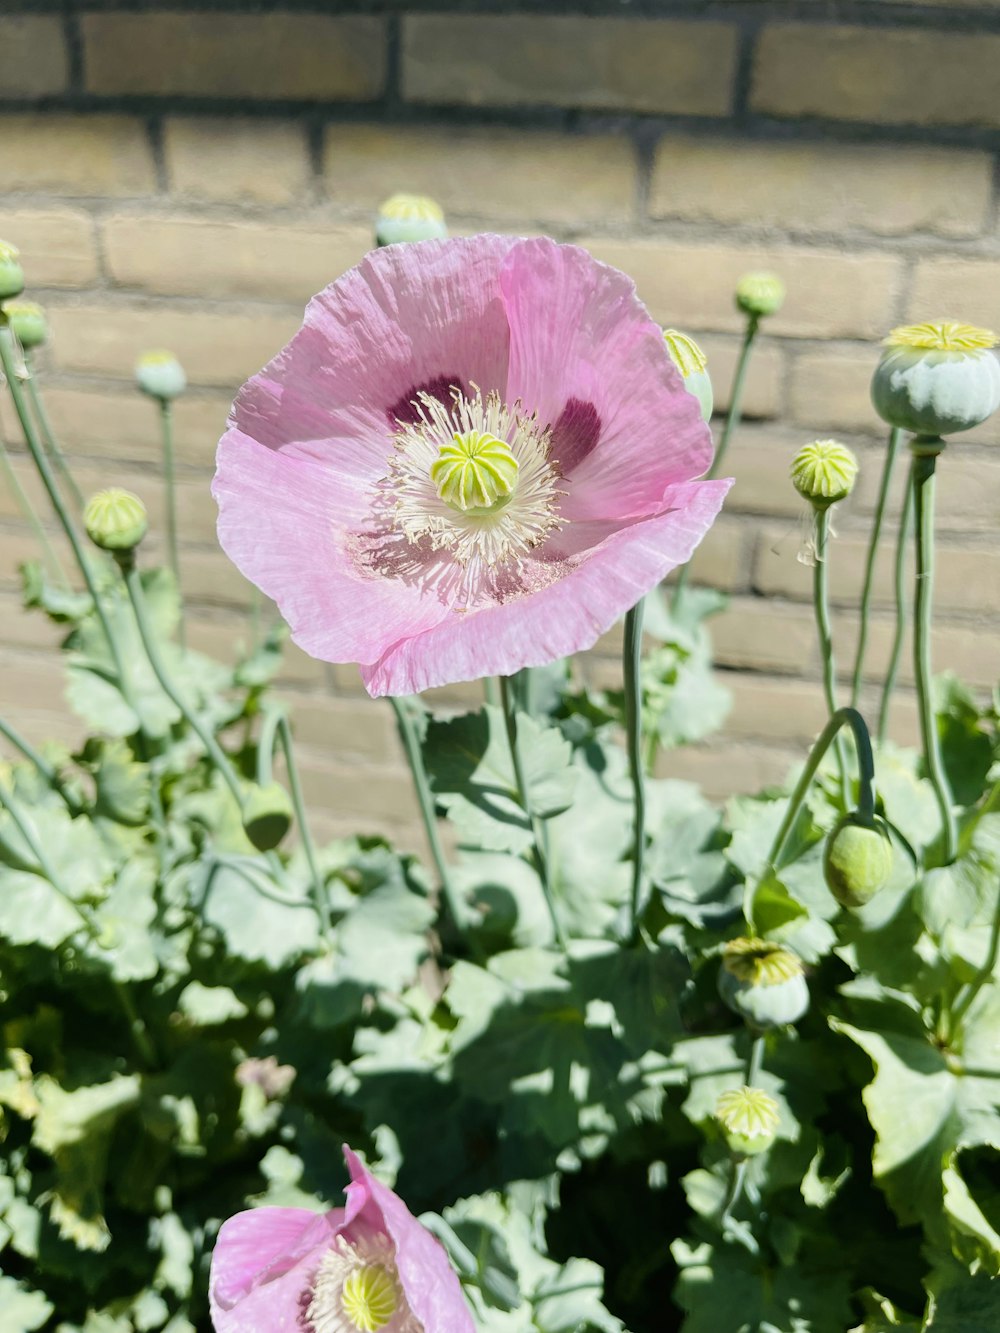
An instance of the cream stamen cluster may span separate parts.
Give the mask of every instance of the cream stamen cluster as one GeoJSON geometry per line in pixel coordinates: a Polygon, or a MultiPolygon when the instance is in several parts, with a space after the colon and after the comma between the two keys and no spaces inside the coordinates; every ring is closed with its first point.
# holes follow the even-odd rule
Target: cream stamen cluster
{"type": "Polygon", "coordinates": [[[409,1309],[396,1272],[392,1242],[385,1236],[375,1236],[363,1243],[352,1243],[340,1235],[324,1256],[314,1278],[311,1299],[306,1310],[306,1323],[313,1333],[417,1333],[422,1333],[421,1325],[409,1309]]]}

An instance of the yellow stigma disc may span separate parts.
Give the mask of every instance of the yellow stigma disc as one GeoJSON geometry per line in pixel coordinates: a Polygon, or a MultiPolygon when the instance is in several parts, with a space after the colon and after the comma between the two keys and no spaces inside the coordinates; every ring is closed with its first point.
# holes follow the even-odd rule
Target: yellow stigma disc
{"type": "Polygon", "coordinates": [[[991,330],[952,321],[938,321],[897,327],[884,340],[884,345],[891,347],[908,347],[925,350],[946,351],[977,351],[991,349],[1000,343],[1000,337],[991,330]]]}
{"type": "Polygon", "coordinates": [[[439,455],[430,466],[430,476],[440,498],[454,508],[464,512],[491,509],[511,496],[516,483],[519,465],[507,443],[487,433],[474,430],[462,434],[455,433],[452,443],[440,445],[439,455]]]}
{"type": "Polygon", "coordinates": [[[391,1319],[397,1309],[397,1291],[394,1279],[382,1264],[370,1264],[354,1270],[347,1278],[342,1288],[341,1299],[344,1312],[360,1333],[378,1333],[391,1319]]]}

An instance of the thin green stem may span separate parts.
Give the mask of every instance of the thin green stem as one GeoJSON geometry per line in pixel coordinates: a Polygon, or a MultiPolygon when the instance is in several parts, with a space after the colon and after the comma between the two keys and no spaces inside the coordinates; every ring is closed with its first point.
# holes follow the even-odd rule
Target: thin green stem
{"type": "Polygon", "coordinates": [[[24,490],[11,463],[4,443],[0,440],[0,466],[12,495],[35,534],[43,553],[43,557],[50,570],[64,586],[68,586],[68,579],[64,568],[27,494],[24,490]]]}
{"type": "Polygon", "coordinates": [[[896,623],[892,647],[881,699],[878,732],[879,744],[884,743],[887,738],[890,708],[902,654],[907,622],[907,566],[906,555],[913,510],[913,490],[909,474],[906,481],[896,549],[894,582],[895,588],[896,623]]]}
{"type": "Polygon", "coordinates": [[[256,778],[258,786],[263,787],[270,785],[273,780],[273,754],[277,736],[281,712],[280,707],[265,707],[262,714],[256,752],[256,778]]]}
{"type": "MultiPolygon", "coordinates": [[[[172,405],[169,399],[159,399],[162,446],[162,463],[164,480],[168,560],[178,591],[181,587],[176,501],[175,455],[174,451],[172,405]]],[[[183,605],[181,598],[181,611],[178,629],[179,642],[184,646],[186,639],[183,605]]],[[[253,645],[256,647],[256,631],[253,645]]]]}
{"type": "Polygon", "coordinates": [[[277,712],[277,735],[285,756],[291,798],[302,842],[302,846],[311,877],[314,905],[324,937],[330,935],[332,924],[325,883],[318,864],[315,847],[308,821],[295,757],[293,740],[287,717],[282,710],[277,712]]]}
{"type": "Polygon", "coordinates": [[[944,441],[918,436],[911,441],[912,462],[911,471],[915,521],[916,559],[914,641],[915,680],[926,770],[933,787],[942,819],[944,864],[952,864],[957,853],[957,830],[951,789],[944,767],[932,700],[930,647],[933,602],[934,548],[934,500],[936,459],[944,441]]]}
{"type": "MultiPolygon", "coordinates": [[[[828,552],[830,532],[830,506],[814,505],[815,549],[813,571],[814,607],[823,666],[824,693],[829,717],[835,716],[838,707],[836,696],[836,671],[829,606],[829,572],[828,552]]],[[[835,745],[843,801],[846,809],[849,802],[849,791],[846,754],[839,734],[835,745]]]]}
{"type": "Polygon", "coordinates": [[[719,1219],[719,1225],[721,1229],[725,1230],[726,1225],[742,1196],[748,1164],[745,1157],[735,1163],[730,1190],[723,1209],[719,1219]]]}
{"type": "Polygon", "coordinates": [[[80,814],[84,807],[67,789],[56,769],[23,737],[5,720],[5,719],[0,716],[0,735],[4,736],[36,769],[43,778],[63,799],[72,815],[80,814]]]}
{"type": "Polygon", "coordinates": [[[765,1052],[765,1038],[763,1034],[759,1034],[753,1040],[747,1066],[745,1082],[747,1086],[751,1087],[755,1085],[761,1069],[765,1052]]]}
{"type": "Polygon", "coordinates": [[[625,617],[623,648],[623,675],[627,753],[634,800],[634,839],[630,907],[629,940],[633,945],[639,937],[644,872],[646,795],[642,747],[642,716],[641,663],[644,603],[641,599],[625,617]]]}
{"type": "Polygon", "coordinates": [[[893,427],[890,432],[884,461],[880,486],[868,547],[860,608],[860,618],[850,703],[856,707],[860,691],[867,645],[869,612],[874,580],[874,573],[888,497],[897,454],[903,432],[899,427],[893,427]]]}
{"type": "Polygon", "coordinates": [[[419,736],[408,702],[403,698],[389,696],[389,701],[393,709],[409,766],[427,840],[436,869],[441,889],[450,915],[458,931],[464,931],[468,921],[465,905],[454,884],[440,838],[432,793],[423,759],[419,736]]]}
{"type": "Polygon", "coordinates": [[[26,383],[31,404],[49,454],[60,473],[78,509],[83,508],[83,497],[54,434],[34,374],[33,353],[25,352],[26,383]]]}
{"type": "Polygon", "coordinates": [[[549,913],[556,941],[565,953],[567,942],[553,896],[545,850],[545,835],[541,820],[533,812],[529,789],[525,777],[521,760],[517,731],[517,707],[512,677],[500,677],[500,689],[502,708],[510,751],[518,801],[526,816],[533,835],[533,858],[549,913]]]}

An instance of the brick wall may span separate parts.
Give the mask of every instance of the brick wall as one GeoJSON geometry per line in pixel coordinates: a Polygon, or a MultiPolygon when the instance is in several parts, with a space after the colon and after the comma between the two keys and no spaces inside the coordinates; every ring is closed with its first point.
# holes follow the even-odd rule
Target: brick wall
{"type": "MultiPolygon", "coordinates": [[[[877,340],[894,322],[943,316],[1000,324],[1000,267],[995,168],[1000,139],[1000,9],[991,2],[648,3],[623,11],[601,3],[419,6],[374,0],[329,14],[308,3],[141,3],[6,0],[0,22],[0,236],[21,246],[32,291],[49,309],[54,337],[44,365],[49,409],[86,490],[114,481],[135,487],[158,513],[156,417],[129,382],[137,351],[168,345],[184,360],[193,388],[177,407],[186,583],[194,644],[225,657],[246,634],[247,585],[216,550],[209,482],[214,448],[234,389],[295,331],[305,299],[365,252],[374,206],[396,188],[427,191],[444,203],[456,232],[490,228],[574,239],[633,275],[654,316],[692,331],[707,349],[723,407],[741,328],[730,301],[735,277],[754,266],[782,272],[790,295],[757,352],[747,394],[748,421],[731,454],[738,486],[695,562],[697,576],[731,593],[731,607],[715,624],[716,655],[735,702],[725,733],[711,744],[668,757],[664,770],[700,779],[716,795],[781,777],[820,723],[822,704],[807,571],[798,560],[801,508],[786,479],[790,454],[807,439],[835,431],[861,454],[859,493],[841,517],[831,571],[840,661],[850,661],[865,537],[877,484],[883,435],[866,395],[877,340]]],[[[294,700],[309,794],[326,831],[391,827],[414,839],[414,814],[386,707],[363,700],[353,668],[327,666],[290,651],[282,686],[294,700]]],[[[996,681],[1000,659],[1000,423],[950,447],[941,467],[937,662],[985,688],[996,681]]],[[[80,734],[64,707],[53,633],[18,610],[16,563],[32,545],[10,496],[0,491],[0,588],[2,704],[33,739],[80,734]]],[[[876,676],[888,652],[890,571],[882,560],[869,666],[876,676]]],[[[580,665],[592,682],[618,682],[616,633],[580,665]]],[[[897,707],[897,738],[915,735],[912,699],[897,707]]],[[[440,694],[444,706],[471,696],[467,687],[440,694]]],[[[38,491],[20,455],[14,465],[33,494],[38,491]]],[[[1,421],[8,440],[16,434],[7,404],[1,421]]]]}

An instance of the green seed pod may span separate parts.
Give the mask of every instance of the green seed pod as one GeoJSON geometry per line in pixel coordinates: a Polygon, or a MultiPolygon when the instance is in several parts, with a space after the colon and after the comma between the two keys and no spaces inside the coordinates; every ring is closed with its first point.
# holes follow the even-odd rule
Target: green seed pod
{"type": "Polygon", "coordinates": [[[3,310],[9,325],[23,349],[30,350],[43,344],[46,340],[48,331],[46,318],[42,307],[33,302],[10,300],[4,303],[3,310]]]}
{"type": "Polygon", "coordinates": [[[264,787],[255,786],[245,800],[243,808],[243,826],[249,841],[260,851],[268,851],[278,846],[290,828],[294,817],[289,796],[278,783],[271,783],[264,787]]]}
{"type": "Polygon", "coordinates": [[[739,938],[726,943],[718,976],[719,994],[726,1006],[756,1029],[765,1030],[794,1023],[803,1016],[809,1006],[809,992],[801,961],[794,953],[780,945],[760,939],[739,938]]]}
{"type": "Polygon", "coordinates": [[[384,201],[378,211],[375,227],[375,239],[377,248],[396,243],[445,238],[448,234],[443,210],[434,200],[428,197],[405,193],[397,193],[384,201]]]}
{"type": "Polygon", "coordinates": [[[735,292],[735,302],[738,308],[750,317],[758,319],[773,315],[780,309],[785,299],[786,291],[783,281],[776,275],[768,272],[750,272],[739,278],[735,292]]]}
{"type": "Polygon", "coordinates": [[[135,368],[136,383],[142,392],[163,402],[171,401],[181,395],[187,387],[186,375],[179,361],[172,352],[161,350],[155,350],[140,355],[135,368]]]}
{"type": "Polygon", "coordinates": [[[868,823],[856,811],[843,817],[828,836],[824,854],[824,874],[828,889],[843,907],[861,907],[884,887],[892,871],[894,855],[887,825],[877,815],[868,823]]]}
{"type": "Polygon", "coordinates": [[[720,1094],[714,1115],[725,1131],[727,1144],[732,1152],[741,1156],[754,1156],[766,1151],[774,1141],[779,1123],[778,1105],[773,1098],[759,1088],[746,1086],[720,1094]]]}
{"type": "Polygon", "coordinates": [[[707,359],[701,349],[690,337],[674,329],[664,329],[664,338],[671,358],[683,376],[686,388],[699,402],[703,420],[708,421],[712,415],[714,400],[712,384],[707,369],[707,359]]]}
{"type": "Polygon", "coordinates": [[[974,428],[988,418],[1000,405],[1000,363],[991,350],[1000,341],[991,330],[944,321],[897,328],[885,339],[885,350],[872,377],[871,396],[876,411],[888,424],[920,435],[945,436],[974,428]]]}
{"type": "Polygon", "coordinates": [[[858,461],[852,451],[835,439],[816,440],[800,449],[793,459],[790,474],[796,490],[816,508],[823,509],[846,498],[852,492],[858,473],[858,461]]]}
{"type": "Polygon", "coordinates": [[[20,295],[24,288],[24,275],[19,259],[19,252],[16,247],[0,240],[0,301],[20,295]]]}
{"type": "Polygon", "coordinates": [[[141,499],[132,493],[120,488],[111,488],[95,493],[86,504],[83,513],[84,526],[90,540],[100,548],[115,553],[131,552],[141,542],[148,529],[147,511],[141,499]]]}

